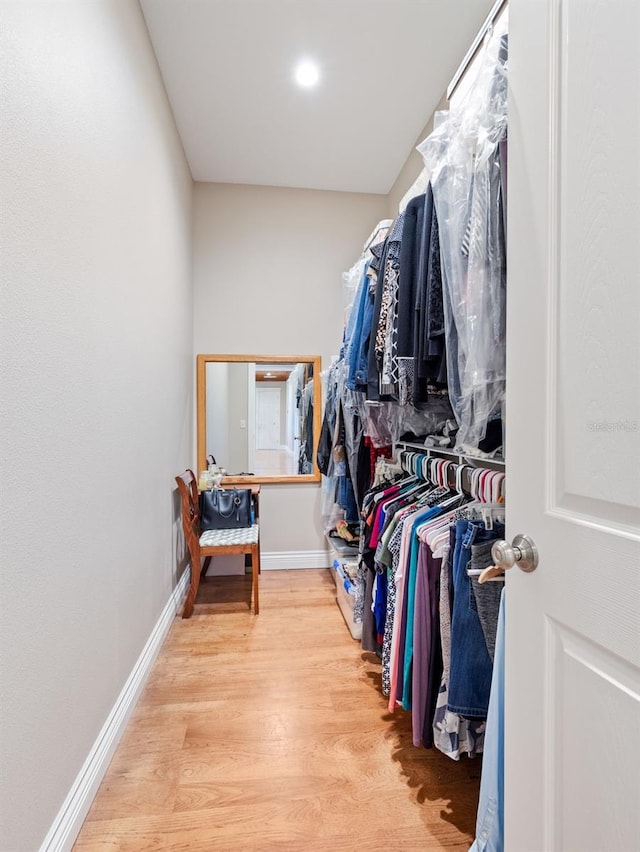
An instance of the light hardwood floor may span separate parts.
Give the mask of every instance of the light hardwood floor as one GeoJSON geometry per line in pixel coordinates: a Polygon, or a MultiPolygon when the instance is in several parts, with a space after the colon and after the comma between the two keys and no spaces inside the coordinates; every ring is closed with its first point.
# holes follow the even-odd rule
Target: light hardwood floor
{"type": "Polygon", "coordinates": [[[329,570],[262,572],[260,616],[254,617],[249,610],[250,577],[205,577],[191,620],[176,619],[74,847],[77,852],[139,852],[143,850],[284,850],[467,850],[472,840],[481,766],[478,759],[456,763],[436,751],[413,748],[408,713],[388,714],[380,689],[380,663],[351,639],[335,601],[335,589],[329,570]]]}
{"type": "Polygon", "coordinates": [[[282,449],[274,449],[270,450],[256,449],[255,456],[254,473],[258,476],[283,475],[294,475],[298,473],[297,465],[297,461],[290,450],[282,449]]]}

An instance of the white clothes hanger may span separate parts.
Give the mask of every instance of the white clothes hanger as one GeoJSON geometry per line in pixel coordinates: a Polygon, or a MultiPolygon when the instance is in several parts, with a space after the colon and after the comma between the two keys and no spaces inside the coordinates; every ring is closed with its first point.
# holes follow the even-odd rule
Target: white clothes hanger
{"type": "Polygon", "coordinates": [[[388,230],[393,224],[393,219],[383,219],[377,224],[367,240],[366,241],[363,248],[363,254],[366,253],[370,246],[379,241],[375,239],[384,229],[388,230]]]}

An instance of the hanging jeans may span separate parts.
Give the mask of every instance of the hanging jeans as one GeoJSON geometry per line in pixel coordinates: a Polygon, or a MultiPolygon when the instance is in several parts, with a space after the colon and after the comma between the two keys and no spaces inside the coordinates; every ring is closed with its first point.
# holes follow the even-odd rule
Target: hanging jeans
{"type": "Polygon", "coordinates": [[[477,611],[475,598],[467,569],[472,553],[472,546],[504,537],[504,525],[496,523],[492,530],[487,530],[481,521],[459,519],[456,523],[456,539],[453,568],[454,597],[451,630],[451,654],[449,687],[447,709],[464,717],[486,718],[491,686],[492,666],[480,620],[477,611]]]}
{"type": "Polygon", "coordinates": [[[367,274],[369,267],[368,261],[364,266],[359,286],[350,315],[349,324],[347,328],[348,341],[345,334],[345,358],[348,368],[346,383],[347,388],[352,391],[361,390],[366,390],[368,371],[368,347],[371,330],[374,302],[374,297],[370,290],[371,281],[367,274]]]}
{"type": "Polygon", "coordinates": [[[359,521],[359,512],[355,497],[351,479],[348,475],[338,476],[338,505],[345,511],[345,519],[348,524],[357,524],[359,521]]]}

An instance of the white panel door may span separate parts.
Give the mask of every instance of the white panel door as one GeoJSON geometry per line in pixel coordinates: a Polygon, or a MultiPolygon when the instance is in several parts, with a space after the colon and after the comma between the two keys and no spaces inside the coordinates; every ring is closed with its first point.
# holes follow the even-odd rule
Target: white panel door
{"type": "Polygon", "coordinates": [[[281,444],[281,392],[279,388],[256,386],[256,449],[278,449],[281,444]]]}
{"type": "Polygon", "coordinates": [[[640,3],[636,0],[512,0],[510,7],[508,388],[506,442],[508,462],[508,535],[529,534],[538,546],[541,564],[533,574],[511,569],[507,577],[505,844],[506,852],[629,852],[640,849],[640,274],[640,3]]]}

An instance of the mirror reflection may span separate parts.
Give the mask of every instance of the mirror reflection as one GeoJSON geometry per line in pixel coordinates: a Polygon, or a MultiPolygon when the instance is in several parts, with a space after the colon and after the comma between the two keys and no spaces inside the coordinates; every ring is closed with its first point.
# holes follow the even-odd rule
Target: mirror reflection
{"type": "Polygon", "coordinates": [[[298,481],[302,478],[317,481],[319,476],[315,462],[316,439],[319,432],[320,403],[319,386],[320,359],[315,356],[213,356],[198,355],[198,458],[200,470],[206,469],[206,457],[213,456],[217,464],[234,477],[251,476],[254,481],[298,481]]]}

